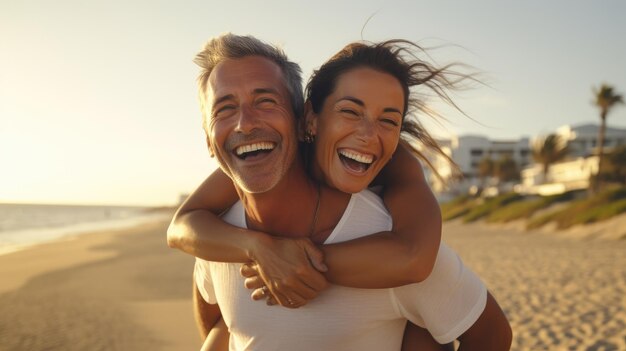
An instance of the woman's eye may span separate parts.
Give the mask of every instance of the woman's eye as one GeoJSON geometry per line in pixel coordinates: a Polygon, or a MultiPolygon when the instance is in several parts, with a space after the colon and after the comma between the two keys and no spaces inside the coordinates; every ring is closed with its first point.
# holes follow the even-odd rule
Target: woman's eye
{"type": "Polygon", "coordinates": [[[358,116],[358,113],[356,111],[349,109],[341,109],[340,112],[349,114],[353,115],[358,116]]]}
{"type": "Polygon", "coordinates": [[[383,123],[391,125],[396,127],[399,126],[399,122],[394,119],[387,118],[383,118],[382,121],[383,123]]]}

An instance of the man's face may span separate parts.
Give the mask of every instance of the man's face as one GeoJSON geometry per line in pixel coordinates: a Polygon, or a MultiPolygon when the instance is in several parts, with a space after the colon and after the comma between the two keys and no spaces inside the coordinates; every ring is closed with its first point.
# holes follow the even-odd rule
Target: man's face
{"type": "Polygon", "coordinates": [[[274,62],[256,55],[244,58],[227,60],[218,64],[210,75],[206,93],[207,99],[206,123],[209,146],[224,172],[244,191],[250,193],[261,193],[272,189],[285,175],[292,164],[297,153],[296,123],[281,70],[274,62]]]}

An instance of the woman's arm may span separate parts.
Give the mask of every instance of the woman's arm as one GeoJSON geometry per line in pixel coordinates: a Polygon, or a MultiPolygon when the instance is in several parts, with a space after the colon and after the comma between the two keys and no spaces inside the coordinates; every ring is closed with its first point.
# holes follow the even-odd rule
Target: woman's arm
{"type": "Polygon", "coordinates": [[[441,215],[439,206],[426,181],[420,163],[404,146],[400,146],[377,180],[384,187],[383,198],[393,220],[393,232],[383,232],[342,243],[322,246],[328,268],[326,276],[329,281],[341,285],[362,288],[386,288],[420,282],[427,278],[432,270],[437,254],[441,238],[441,215]]]}
{"type": "Polygon", "coordinates": [[[167,232],[167,241],[169,246],[203,259],[211,261],[226,262],[248,262],[251,258],[252,252],[265,235],[262,233],[233,226],[219,219],[218,215],[224,212],[238,200],[238,196],[230,178],[218,168],[192,193],[176,212],[167,232]]]}
{"type": "MultiPolygon", "coordinates": [[[[394,222],[394,232],[383,232],[342,243],[322,246],[327,267],[326,278],[335,284],[361,288],[388,288],[422,281],[429,275],[435,260],[441,233],[441,218],[439,207],[426,182],[419,162],[404,147],[400,147],[384,171],[380,181],[385,185],[384,200],[390,211],[394,222]]],[[[280,303],[284,304],[274,281],[280,281],[283,288],[282,294],[289,296],[288,288],[297,289],[303,297],[311,292],[305,292],[309,280],[319,281],[307,260],[311,260],[316,266],[322,266],[320,257],[304,240],[274,239],[266,234],[235,227],[221,221],[214,213],[221,213],[226,209],[225,200],[232,204],[236,199],[236,193],[229,178],[220,171],[216,171],[195,191],[176,214],[168,230],[168,241],[170,245],[198,257],[214,261],[244,262],[257,261],[261,276],[280,303]],[[264,275],[263,270],[272,271],[264,275]]]]}
{"type": "Polygon", "coordinates": [[[168,245],[205,260],[223,262],[255,262],[259,268],[260,275],[278,302],[283,306],[292,307],[288,299],[309,300],[314,297],[327,286],[326,280],[320,272],[326,270],[321,252],[309,239],[287,239],[274,237],[264,233],[245,229],[233,226],[221,220],[218,216],[238,200],[238,196],[230,179],[220,170],[216,170],[192,193],[175,214],[167,232],[168,245]]]}

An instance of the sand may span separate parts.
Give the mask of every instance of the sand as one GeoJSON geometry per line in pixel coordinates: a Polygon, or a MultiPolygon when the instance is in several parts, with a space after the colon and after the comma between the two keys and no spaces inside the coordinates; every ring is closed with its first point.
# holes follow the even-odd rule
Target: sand
{"type": "MultiPolygon", "coordinates": [[[[201,343],[193,322],[190,293],[192,258],[168,247],[165,242],[166,221],[119,231],[97,233],[35,247],[0,257],[0,350],[197,350],[201,343]]],[[[451,222],[444,225],[444,240],[460,253],[465,263],[481,276],[500,303],[511,322],[514,334],[513,350],[626,350],[626,240],[588,240],[538,232],[525,233],[514,228],[499,228],[482,224],[463,225],[458,222],[451,222]]]]}
{"type": "Polygon", "coordinates": [[[193,319],[190,295],[192,258],[167,247],[165,240],[166,221],[138,226],[131,229],[82,235],[76,238],[38,246],[14,253],[0,256],[0,350],[198,350],[201,344],[193,319]]]}
{"type": "Polygon", "coordinates": [[[580,237],[568,237],[562,233],[552,236],[544,232],[524,232],[513,229],[499,228],[478,223],[467,225],[452,221],[444,226],[444,240],[460,254],[466,264],[481,276],[507,314],[512,326],[514,335],[512,350],[626,350],[626,240],[585,240],[580,237]]]}

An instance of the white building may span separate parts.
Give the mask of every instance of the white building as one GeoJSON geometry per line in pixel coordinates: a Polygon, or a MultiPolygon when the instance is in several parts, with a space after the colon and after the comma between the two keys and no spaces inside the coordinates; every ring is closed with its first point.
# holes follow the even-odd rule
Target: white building
{"type": "Polygon", "coordinates": [[[598,156],[592,156],[588,157],[580,157],[570,160],[553,164],[549,168],[548,172],[544,177],[542,164],[534,164],[527,168],[521,171],[522,182],[514,188],[516,191],[522,193],[544,195],[544,196],[563,193],[567,191],[586,189],[590,186],[590,179],[592,175],[597,174],[598,170],[598,156]]]}
{"type": "MultiPolygon", "coordinates": [[[[555,134],[559,135],[568,142],[569,154],[570,158],[585,157],[596,154],[595,150],[597,146],[598,140],[599,125],[593,124],[583,124],[585,125],[574,126],[566,125],[557,129],[555,134]]],[[[617,146],[626,145],[626,129],[613,128],[607,126],[605,136],[604,146],[606,151],[617,146]]]]}
{"type": "MultiPolygon", "coordinates": [[[[598,163],[597,150],[599,125],[590,124],[575,126],[566,125],[557,129],[555,133],[563,138],[567,143],[569,151],[568,156],[565,161],[551,165],[547,174],[544,176],[542,166],[538,164],[532,165],[521,172],[522,182],[516,189],[521,192],[548,195],[562,193],[566,191],[586,189],[590,186],[590,177],[598,173],[598,163]]],[[[604,151],[608,152],[615,147],[626,145],[626,129],[607,127],[605,134],[604,151]]]]}
{"type": "Polygon", "coordinates": [[[456,137],[446,140],[439,140],[442,149],[459,167],[460,172],[464,175],[461,181],[454,181],[454,170],[450,164],[441,156],[435,156],[431,161],[445,182],[445,184],[435,177],[431,175],[429,177],[432,187],[435,192],[442,192],[448,190],[454,190],[454,192],[466,192],[470,187],[483,185],[478,177],[478,168],[481,160],[485,158],[490,158],[495,161],[503,158],[508,157],[514,160],[520,169],[530,164],[531,160],[530,142],[528,138],[523,138],[515,140],[491,140],[483,136],[466,135],[456,137]],[[453,189],[447,189],[446,185],[453,185],[453,189]]]}
{"type": "MultiPolygon", "coordinates": [[[[593,124],[586,124],[575,126],[566,125],[557,129],[554,134],[559,135],[567,142],[569,153],[565,161],[552,165],[544,178],[542,166],[533,162],[531,144],[528,138],[522,138],[515,140],[491,140],[485,137],[468,135],[456,137],[446,140],[439,140],[442,149],[459,167],[464,177],[461,181],[455,180],[454,169],[442,156],[434,156],[431,161],[442,177],[444,182],[429,174],[429,179],[433,190],[440,194],[446,192],[454,194],[467,193],[471,187],[487,187],[495,184],[486,182],[478,177],[478,166],[483,158],[488,157],[495,161],[506,156],[512,158],[521,170],[521,184],[514,186],[517,191],[528,193],[551,194],[588,187],[590,176],[598,172],[598,158],[592,155],[597,154],[597,142],[599,125],[593,124]]],[[[618,146],[626,145],[626,129],[607,127],[605,135],[605,153],[618,146]]]]}

